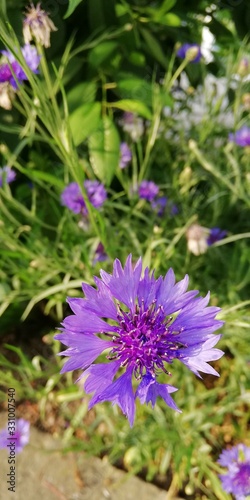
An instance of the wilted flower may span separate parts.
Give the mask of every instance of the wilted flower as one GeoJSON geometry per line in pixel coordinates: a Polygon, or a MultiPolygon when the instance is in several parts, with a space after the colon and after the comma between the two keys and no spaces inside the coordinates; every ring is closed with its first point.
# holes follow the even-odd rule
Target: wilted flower
{"type": "MultiPolygon", "coordinates": [[[[76,182],[72,182],[65,188],[61,195],[61,201],[62,205],[67,207],[76,214],[81,213],[85,216],[89,213],[88,212],[83,196],[81,192],[80,187],[76,182]]],[[[93,206],[97,209],[101,207],[105,201],[107,197],[107,193],[105,187],[100,182],[96,181],[86,180],[84,183],[88,199],[93,206]]]]}
{"type": "Polygon", "coordinates": [[[228,493],[233,494],[236,500],[246,500],[250,494],[250,447],[248,447],[243,444],[239,444],[228,450],[223,450],[219,458],[218,463],[222,466],[227,468],[227,473],[219,475],[222,483],[223,489],[228,493]]]}
{"type": "Polygon", "coordinates": [[[190,252],[197,256],[206,252],[208,245],[207,240],[209,236],[209,229],[201,226],[198,224],[193,224],[186,230],[187,245],[190,252]]]}
{"type": "Polygon", "coordinates": [[[243,126],[243,127],[234,133],[230,133],[229,136],[229,140],[236,143],[238,145],[242,147],[245,147],[250,146],[250,128],[246,126],[243,126]]]}
{"type": "MultiPolygon", "coordinates": [[[[28,78],[25,72],[15,57],[11,52],[7,50],[3,50],[2,53],[4,57],[4,61],[0,65],[0,83],[8,82],[12,85],[15,90],[18,86],[16,80],[20,83],[24,80],[27,80],[28,78]],[[14,78],[13,73],[15,76],[14,78]]],[[[26,44],[21,50],[26,63],[32,72],[37,73],[37,69],[39,65],[40,61],[40,57],[37,52],[36,47],[26,44]]]]}
{"type": "Polygon", "coordinates": [[[13,87],[8,83],[10,82],[3,82],[5,83],[0,83],[0,107],[5,108],[3,109],[10,110],[12,107],[12,103],[14,99],[15,95],[15,91],[13,87]]]}
{"type": "Polygon", "coordinates": [[[190,62],[194,63],[199,62],[202,56],[200,47],[198,44],[194,44],[184,43],[177,51],[177,56],[183,59],[188,59],[190,62]]]}
{"type": "Polygon", "coordinates": [[[249,74],[249,70],[250,68],[248,59],[245,57],[240,60],[237,70],[237,74],[242,77],[244,77],[248,75],[249,74]]]}
{"type": "Polygon", "coordinates": [[[135,114],[130,112],[125,112],[122,119],[121,118],[120,123],[124,131],[128,133],[133,141],[137,142],[143,134],[144,130],[143,120],[135,114]]]}
{"type": "Polygon", "coordinates": [[[138,191],[139,197],[146,200],[151,201],[156,197],[159,191],[159,187],[152,181],[143,180],[139,186],[138,191]]]}
{"type": "Polygon", "coordinates": [[[9,184],[15,180],[16,176],[16,174],[14,170],[12,170],[9,166],[5,166],[1,168],[0,169],[0,187],[2,187],[4,183],[5,183],[9,184]]]}
{"type": "Polygon", "coordinates": [[[242,99],[242,103],[245,109],[249,111],[250,109],[250,93],[245,93],[244,95],[243,93],[242,99]]]}
{"type": "Polygon", "coordinates": [[[119,166],[122,170],[124,168],[131,162],[132,158],[132,153],[127,143],[123,142],[122,142],[120,146],[120,161],[119,166]]]}
{"type": "Polygon", "coordinates": [[[8,427],[0,431],[0,449],[6,448],[6,450],[9,450],[9,446],[11,442],[14,443],[15,449],[16,454],[20,453],[27,444],[28,444],[30,435],[30,423],[24,419],[20,418],[15,421],[15,426],[11,427],[11,436],[8,427]]]}
{"type": "Polygon", "coordinates": [[[69,348],[59,354],[70,357],[62,368],[62,373],[80,369],[85,371],[78,380],[88,376],[84,383],[85,392],[94,394],[89,404],[89,408],[98,403],[109,401],[118,405],[129,420],[132,427],[135,414],[135,398],[139,398],[141,404],[151,402],[154,408],[157,396],[161,396],[172,409],[179,411],[170,394],[176,390],[174,386],[157,382],[157,377],[160,372],[170,375],[168,368],[176,359],[184,364],[200,378],[199,371],[215,375],[219,374],[206,362],[219,359],[223,355],[222,351],[214,348],[221,336],[212,334],[224,323],[214,318],[220,309],[216,307],[207,307],[209,300],[209,292],[205,298],[199,297],[197,290],[187,292],[188,276],[176,284],[172,268],[167,272],[166,276],[156,279],[147,267],[143,275],[141,258],[132,267],[132,255],[128,256],[123,270],[120,260],[116,259],[113,266],[113,275],[101,270],[101,278],[94,277],[97,289],[83,282],[82,287],[86,298],[68,298],[68,302],[74,314],[66,317],[62,324],[62,332],[54,336],[69,348]],[[106,362],[93,363],[107,349],[106,362]],[[139,383],[134,394],[132,383],[133,376],[139,383]],[[125,370],[123,374],[113,380],[121,367],[125,370]]]}
{"type": "Polygon", "coordinates": [[[57,31],[57,29],[45,10],[41,9],[41,3],[38,3],[36,8],[33,3],[27,9],[27,13],[25,18],[23,22],[23,34],[25,43],[29,43],[33,37],[35,40],[46,48],[50,46],[50,33],[53,31],[57,31]]]}
{"type": "Polygon", "coordinates": [[[209,237],[208,235],[207,242],[208,246],[210,246],[217,242],[226,237],[227,233],[227,231],[225,230],[223,230],[217,227],[214,227],[210,229],[209,237]]]}

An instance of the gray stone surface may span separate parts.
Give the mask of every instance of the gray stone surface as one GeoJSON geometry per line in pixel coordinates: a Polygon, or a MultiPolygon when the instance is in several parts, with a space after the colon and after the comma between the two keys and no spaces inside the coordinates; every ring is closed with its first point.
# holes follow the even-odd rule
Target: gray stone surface
{"type": "MultiPolygon", "coordinates": [[[[7,500],[127,500],[133,500],[139,498],[143,500],[167,500],[167,492],[159,489],[153,485],[146,483],[139,479],[114,468],[107,461],[92,457],[88,457],[83,453],[76,453],[70,452],[64,455],[60,450],[60,441],[55,439],[51,435],[41,432],[32,426],[30,442],[17,457],[16,466],[17,473],[16,478],[16,489],[15,493],[8,491],[7,476],[9,470],[7,450],[0,450],[0,500],[7,500]]],[[[0,413],[0,430],[6,425],[6,414],[0,413]]]]}

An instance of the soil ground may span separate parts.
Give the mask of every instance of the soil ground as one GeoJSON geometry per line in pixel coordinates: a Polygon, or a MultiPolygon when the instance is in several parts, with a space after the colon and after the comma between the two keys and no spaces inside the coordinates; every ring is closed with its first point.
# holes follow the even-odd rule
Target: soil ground
{"type": "MultiPolygon", "coordinates": [[[[70,452],[63,454],[61,450],[60,441],[49,434],[42,432],[31,425],[30,442],[17,457],[16,464],[16,483],[15,492],[8,492],[7,475],[10,471],[10,466],[8,462],[8,452],[0,449],[0,500],[123,500],[133,500],[139,498],[143,500],[167,500],[167,492],[113,467],[106,460],[87,456],[83,453],[70,452]]],[[[0,414],[0,429],[4,428],[7,422],[6,411],[0,414]]]]}

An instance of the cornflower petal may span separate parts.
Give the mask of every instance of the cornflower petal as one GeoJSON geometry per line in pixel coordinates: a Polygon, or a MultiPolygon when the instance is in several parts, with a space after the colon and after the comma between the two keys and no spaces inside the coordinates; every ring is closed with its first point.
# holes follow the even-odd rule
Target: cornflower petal
{"type": "Polygon", "coordinates": [[[69,330],[73,333],[81,333],[84,327],[84,333],[89,334],[91,333],[116,332],[116,329],[89,311],[82,311],[75,315],[71,315],[65,318],[64,322],[62,324],[65,329],[69,330]]]}
{"type": "Polygon", "coordinates": [[[222,483],[223,488],[227,493],[231,493],[236,500],[245,500],[249,498],[250,492],[250,447],[245,446],[245,445],[241,443],[228,450],[223,450],[219,458],[218,463],[227,469],[224,474],[220,474],[219,477],[222,483]]]}
{"type": "MultiPolygon", "coordinates": [[[[134,310],[135,306],[135,302],[137,294],[140,278],[141,277],[142,263],[141,259],[138,260],[133,270],[132,267],[132,255],[130,254],[127,259],[123,270],[121,263],[118,259],[115,260],[113,269],[114,275],[109,278],[108,284],[110,291],[114,297],[125,304],[129,309],[134,310]]],[[[101,270],[101,276],[104,280],[104,283],[106,277],[101,270]]]]}
{"type": "Polygon", "coordinates": [[[129,421],[131,427],[133,426],[135,413],[135,399],[131,380],[133,369],[129,368],[126,372],[117,379],[105,389],[98,395],[92,398],[91,406],[97,403],[100,403],[106,401],[111,401],[112,405],[116,404],[120,407],[122,411],[127,417],[129,421]]]}
{"type": "MultiPolygon", "coordinates": [[[[102,392],[107,387],[111,384],[113,379],[117,372],[120,367],[120,362],[114,362],[112,363],[103,363],[91,365],[81,376],[87,377],[84,383],[84,388],[86,393],[90,393],[98,391],[98,393],[102,392]]],[[[90,400],[89,407],[90,409],[92,405],[90,400]]]]}
{"type": "Polygon", "coordinates": [[[159,288],[162,282],[162,277],[161,277],[156,280],[154,277],[154,273],[150,276],[149,270],[150,269],[146,268],[144,273],[144,277],[140,280],[138,288],[138,301],[140,307],[143,303],[146,310],[152,302],[155,301],[157,294],[159,288]]]}
{"type": "Polygon", "coordinates": [[[105,341],[93,335],[71,335],[70,337],[66,334],[56,334],[56,339],[61,341],[64,345],[70,346],[70,348],[60,354],[66,356],[72,354],[74,355],[64,364],[61,373],[73,370],[80,369],[84,369],[87,367],[105,350],[112,347],[112,342],[105,341]]]}
{"type": "Polygon", "coordinates": [[[151,402],[153,408],[155,406],[156,400],[158,396],[162,397],[168,406],[174,410],[181,412],[169,394],[178,390],[178,389],[173,386],[166,384],[161,384],[156,381],[150,374],[146,374],[143,378],[137,389],[135,396],[138,397],[141,403],[142,404],[151,402]]]}
{"type": "Polygon", "coordinates": [[[85,284],[81,285],[86,298],[84,302],[84,308],[90,310],[96,314],[101,316],[115,320],[117,319],[117,310],[114,304],[111,293],[107,285],[103,283],[100,279],[95,277],[95,282],[98,288],[96,289],[89,285],[85,284]]]}

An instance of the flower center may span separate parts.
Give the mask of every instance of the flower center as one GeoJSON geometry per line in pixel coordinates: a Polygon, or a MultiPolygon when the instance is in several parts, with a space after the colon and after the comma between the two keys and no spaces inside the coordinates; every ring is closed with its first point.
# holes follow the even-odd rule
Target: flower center
{"type": "Polygon", "coordinates": [[[164,363],[172,363],[173,359],[182,357],[182,349],[186,347],[185,344],[178,342],[177,336],[182,330],[174,331],[174,322],[172,317],[166,317],[162,305],[156,309],[154,301],[147,310],[144,310],[144,305],[136,306],[135,312],[124,312],[118,306],[117,322],[118,320],[117,335],[113,335],[113,340],[114,346],[107,359],[119,359],[122,366],[132,366],[134,369],[134,375],[138,380],[146,373],[156,376],[158,370],[163,370],[165,373],[170,374],[165,368],[164,363]]]}
{"type": "Polygon", "coordinates": [[[250,495],[250,464],[246,463],[245,464],[241,463],[240,466],[239,470],[236,475],[234,479],[234,485],[241,488],[244,495],[250,495]]]}

